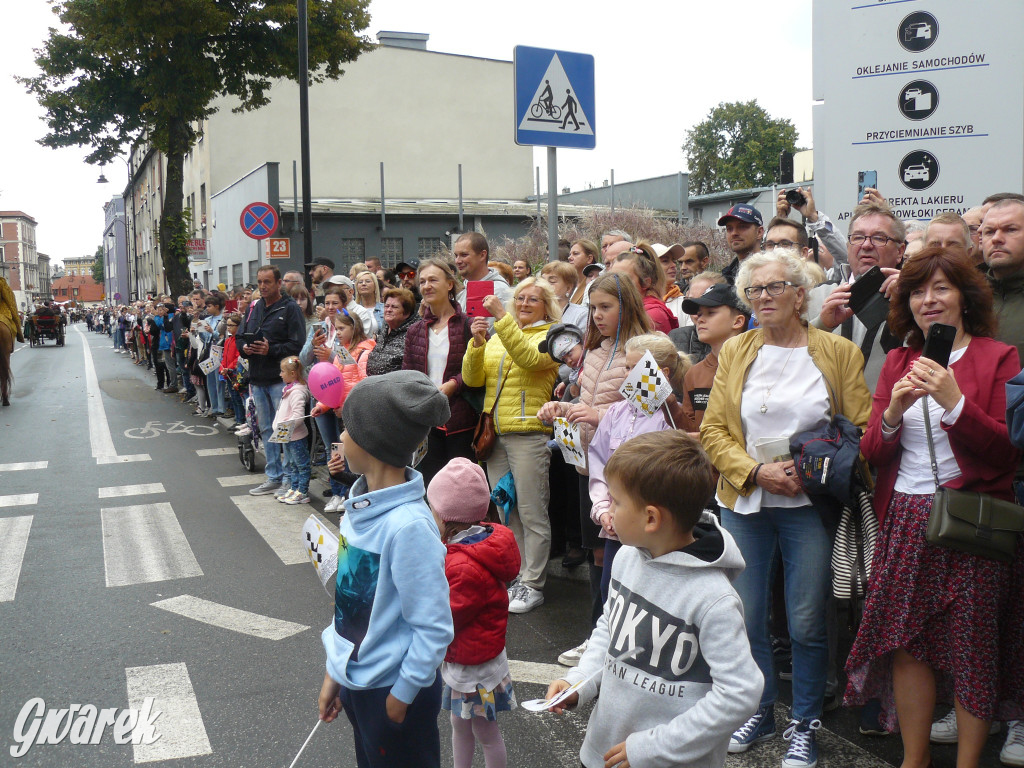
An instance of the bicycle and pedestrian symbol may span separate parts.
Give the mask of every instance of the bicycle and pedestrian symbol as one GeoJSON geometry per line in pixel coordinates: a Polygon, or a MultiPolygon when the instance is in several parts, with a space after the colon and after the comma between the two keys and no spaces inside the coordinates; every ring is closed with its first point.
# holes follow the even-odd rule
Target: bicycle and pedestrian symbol
{"type": "Polygon", "coordinates": [[[515,52],[516,112],[516,140],[517,144],[581,148],[594,148],[596,141],[594,123],[594,86],[593,57],[585,54],[517,46],[515,52]]]}
{"type": "Polygon", "coordinates": [[[209,425],[188,425],[181,421],[165,424],[159,421],[148,421],[143,427],[125,430],[124,435],[129,438],[136,439],[144,439],[158,437],[163,434],[184,434],[192,436],[211,436],[218,433],[217,428],[209,425]]]}

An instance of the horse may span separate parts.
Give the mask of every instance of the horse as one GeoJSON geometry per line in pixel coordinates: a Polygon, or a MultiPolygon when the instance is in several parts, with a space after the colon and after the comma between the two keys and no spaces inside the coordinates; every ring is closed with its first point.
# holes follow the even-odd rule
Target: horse
{"type": "Polygon", "coordinates": [[[14,296],[5,278],[0,277],[0,406],[10,406],[10,392],[13,386],[13,376],[11,362],[15,336],[23,341],[19,325],[19,316],[14,296]]]}

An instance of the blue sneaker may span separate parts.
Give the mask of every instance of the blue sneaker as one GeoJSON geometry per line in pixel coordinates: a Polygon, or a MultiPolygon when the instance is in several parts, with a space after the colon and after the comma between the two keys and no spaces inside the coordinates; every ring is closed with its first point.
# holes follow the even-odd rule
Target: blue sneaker
{"type": "Polygon", "coordinates": [[[818,761],[818,750],[814,732],[822,726],[820,720],[816,719],[808,721],[791,720],[782,737],[790,742],[781,764],[783,768],[815,768],[818,761]]]}
{"type": "Polygon", "coordinates": [[[776,735],[776,726],[773,706],[769,706],[759,710],[751,717],[731,736],[727,752],[734,754],[744,752],[755,744],[773,739],[776,735]]]}

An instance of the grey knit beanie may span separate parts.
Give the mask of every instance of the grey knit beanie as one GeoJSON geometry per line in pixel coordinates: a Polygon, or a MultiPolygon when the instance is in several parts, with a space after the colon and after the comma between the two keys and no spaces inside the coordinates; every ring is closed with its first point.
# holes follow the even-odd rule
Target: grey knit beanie
{"type": "Polygon", "coordinates": [[[402,467],[409,465],[416,450],[431,428],[445,424],[451,416],[448,400],[426,374],[418,371],[402,370],[381,375],[369,376],[353,387],[347,395],[342,411],[344,427],[359,446],[372,456],[391,466],[402,467]]]}

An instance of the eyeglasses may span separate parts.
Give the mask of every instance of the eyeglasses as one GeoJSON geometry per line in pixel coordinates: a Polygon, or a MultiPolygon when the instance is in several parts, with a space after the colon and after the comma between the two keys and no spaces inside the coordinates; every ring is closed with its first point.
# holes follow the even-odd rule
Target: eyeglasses
{"type": "Polygon", "coordinates": [[[520,304],[537,305],[542,303],[542,299],[535,297],[525,297],[521,295],[515,297],[514,301],[516,304],[520,304]]]}
{"type": "Polygon", "coordinates": [[[765,285],[757,285],[748,287],[744,289],[744,293],[747,299],[752,300],[760,298],[766,290],[769,296],[779,296],[784,292],[787,286],[796,287],[794,283],[787,281],[774,281],[765,285]]]}
{"type": "Polygon", "coordinates": [[[852,245],[859,247],[863,245],[866,240],[870,239],[873,245],[877,247],[884,247],[890,242],[899,243],[903,241],[881,234],[874,234],[870,236],[859,234],[852,234],[848,236],[848,242],[852,245]]]}
{"type": "Polygon", "coordinates": [[[769,240],[765,240],[763,243],[763,251],[771,251],[777,248],[792,248],[799,247],[798,243],[788,240],[773,241],[769,240]]]}

